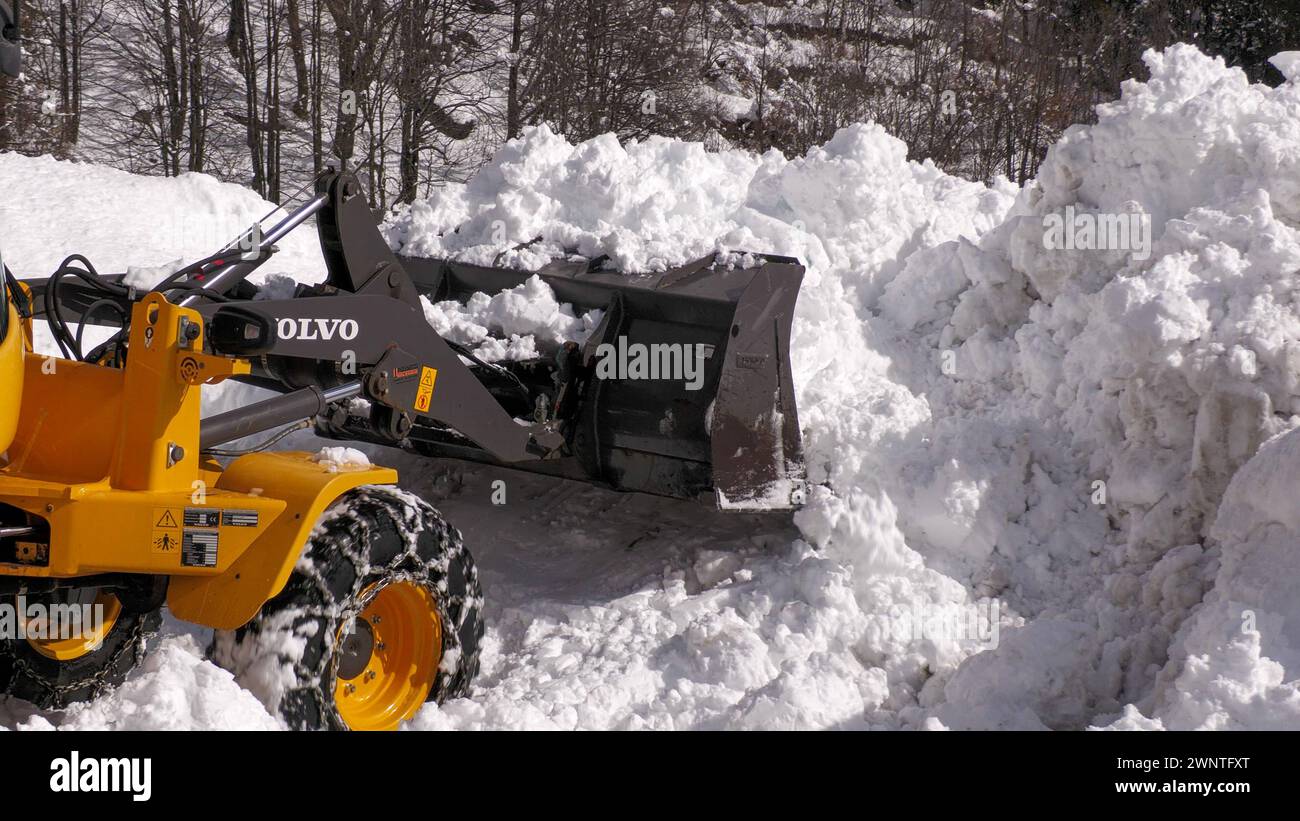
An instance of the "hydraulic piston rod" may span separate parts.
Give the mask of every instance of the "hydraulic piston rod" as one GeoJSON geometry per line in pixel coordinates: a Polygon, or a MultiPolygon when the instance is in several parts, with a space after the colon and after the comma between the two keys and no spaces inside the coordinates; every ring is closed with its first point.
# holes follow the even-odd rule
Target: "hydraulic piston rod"
{"type": "MultiPolygon", "coordinates": [[[[328,194],[321,193],[297,208],[258,239],[251,232],[239,240],[256,239],[257,247],[249,252],[254,258],[226,265],[207,275],[199,290],[221,293],[236,285],[267,260],[267,256],[259,252],[263,249],[270,248],[294,229],[323,209],[328,202],[328,194]]],[[[179,301],[180,305],[189,307],[203,299],[202,294],[194,293],[186,296],[179,301]]]]}
{"type": "Polygon", "coordinates": [[[313,417],[325,411],[329,404],[359,395],[362,388],[361,383],[357,381],[326,389],[310,386],[276,397],[209,417],[202,420],[200,430],[200,450],[206,450],[242,438],[313,417]]]}

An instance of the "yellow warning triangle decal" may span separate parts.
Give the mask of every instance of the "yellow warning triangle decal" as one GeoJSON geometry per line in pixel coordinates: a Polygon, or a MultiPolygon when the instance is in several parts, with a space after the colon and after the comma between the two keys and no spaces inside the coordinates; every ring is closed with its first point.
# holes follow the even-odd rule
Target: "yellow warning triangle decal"
{"type": "Polygon", "coordinates": [[[427,367],[423,369],[420,385],[422,387],[432,387],[433,383],[433,378],[434,370],[427,367]]]}
{"type": "Polygon", "coordinates": [[[177,528],[178,525],[170,510],[167,510],[154,527],[163,528],[177,528]]]}

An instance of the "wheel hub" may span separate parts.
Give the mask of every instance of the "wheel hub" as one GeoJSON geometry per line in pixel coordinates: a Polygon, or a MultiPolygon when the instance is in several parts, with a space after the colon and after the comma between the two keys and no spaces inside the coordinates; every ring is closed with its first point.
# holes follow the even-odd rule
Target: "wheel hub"
{"type": "Polygon", "coordinates": [[[370,663],[374,647],[374,633],[369,621],[363,618],[354,619],[354,629],[344,637],[341,643],[338,677],[343,680],[351,680],[362,674],[370,663]]]}

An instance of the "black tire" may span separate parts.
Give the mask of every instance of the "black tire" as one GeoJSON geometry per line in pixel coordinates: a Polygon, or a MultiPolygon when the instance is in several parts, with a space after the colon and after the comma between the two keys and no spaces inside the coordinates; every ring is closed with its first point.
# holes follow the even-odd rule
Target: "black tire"
{"type": "Polygon", "coordinates": [[[484,628],[481,613],[483,599],[475,566],[458,533],[432,506],[405,491],[385,486],[366,486],[346,494],[327,511],[316,526],[284,590],[265,605],[250,623],[234,631],[220,631],[215,636],[211,655],[293,729],[349,729],[334,706],[337,638],[345,621],[362,610],[364,593],[395,581],[412,581],[431,592],[442,628],[441,664],[426,700],[439,703],[467,693],[479,666],[479,651],[484,628]]]}
{"type": "Polygon", "coordinates": [[[124,682],[128,674],[143,660],[148,639],[157,634],[161,621],[160,608],[134,612],[124,606],[99,648],[77,658],[62,662],[39,653],[24,639],[0,640],[0,678],[5,694],[31,702],[41,709],[63,709],[74,703],[92,700],[124,682]]]}

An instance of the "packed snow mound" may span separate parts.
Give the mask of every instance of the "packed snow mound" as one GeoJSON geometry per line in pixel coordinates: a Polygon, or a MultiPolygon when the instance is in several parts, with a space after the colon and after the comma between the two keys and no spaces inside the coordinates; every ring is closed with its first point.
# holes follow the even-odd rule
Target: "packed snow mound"
{"type": "Polygon", "coordinates": [[[625,269],[662,269],[708,252],[729,214],[742,206],[746,182],[757,168],[757,158],[739,153],[707,154],[701,145],[656,138],[623,146],[614,135],[605,135],[575,146],[544,126],[530,129],[498,151],[493,160],[465,184],[448,186],[428,201],[418,202],[392,222],[390,237],[408,256],[452,256],[486,265],[496,261],[533,268],[570,248],[591,258],[607,253],[615,266],[625,269]],[[515,245],[538,242],[517,251],[515,245]]]}
{"type": "Polygon", "coordinates": [[[1295,489],[1300,481],[1300,431],[1292,431],[1266,444],[1232,479],[1210,532],[1218,567],[1212,588],[1194,615],[1182,625],[1171,646],[1171,661],[1162,672],[1154,700],[1156,717],[1168,729],[1241,729],[1264,730],[1300,727],[1300,599],[1294,594],[1300,570],[1300,509],[1295,502],[1295,489]]]}
{"type": "Polygon", "coordinates": [[[611,268],[631,272],[659,271],[716,252],[736,249],[796,255],[815,267],[827,263],[819,237],[836,237],[839,257],[853,256],[883,267],[905,250],[995,225],[1008,197],[944,174],[931,163],[908,163],[905,145],[875,124],[850,126],[804,158],[789,161],[774,151],[760,157],[743,151],[707,152],[702,145],[657,138],[623,144],[608,134],[574,146],[545,126],[530,128],[509,143],[468,183],[451,185],[397,213],[387,226],[390,242],[405,255],[452,257],[468,262],[533,268],[573,252],[589,258],[608,255],[611,268]]]}
{"type": "MultiPolygon", "coordinates": [[[[1126,83],[1121,101],[1099,107],[1098,125],[1071,128],[1050,151],[1037,179],[1021,194],[1007,221],[972,247],[960,243],[946,259],[915,255],[881,301],[907,328],[953,351],[955,377],[1006,390],[1001,408],[1020,407],[1060,439],[1061,452],[1078,454],[1069,469],[1090,486],[1092,507],[1106,512],[1110,529],[1077,558],[1095,555],[1091,568],[1056,566],[1054,572],[1092,582],[1094,593],[1062,583],[1048,601],[1058,613],[1012,632],[1001,648],[961,668],[949,683],[939,715],[957,726],[1078,726],[1089,714],[1117,716],[1128,702],[1146,713],[1166,703],[1167,688],[1148,672],[1172,664],[1170,639],[1208,591],[1218,591],[1219,538],[1211,529],[1230,481],[1263,442],[1296,426],[1300,399],[1300,87],[1293,81],[1275,89],[1249,84],[1242,73],[1186,45],[1146,54],[1151,80],[1126,83]],[[1062,248],[1047,241],[1047,228],[1062,221],[1082,226],[1132,214],[1147,222],[1126,247],[1062,248]],[[1076,651],[1064,657],[1056,649],[1069,635],[1076,651]],[[1024,699],[1011,694],[1024,681],[1024,699]],[[1035,666],[1042,681],[1026,677],[1035,666]]],[[[1255,697],[1251,686],[1282,676],[1246,633],[1180,665],[1183,703],[1220,705],[1199,722],[1182,713],[1178,726],[1224,724],[1255,697]]],[[[1275,691],[1275,720],[1291,709],[1286,725],[1300,726],[1295,704],[1275,691]]],[[[1086,515],[1069,513],[1060,525],[1075,527],[1086,515]]]]}
{"type": "MultiPolygon", "coordinates": [[[[5,196],[0,199],[0,231],[6,263],[21,278],[48,276],[69,254],[82,253],[103,275],[136,269],[136,282],[144,283],[156,271],[167,271],[210,255],[244,233],[251,224],[277,209],[250,189],[200,173],[187,173],[175,178],[145,177],[97,165],[56,160],[50,156],[32,157],[0,152],[0,176],[5,180],[5,196]]],[[[325,271],[317,240],[310,230],[293,232],[278,244],[279,252],[267,266],[252,277],[255,282],[276,271],[290,271],[301,282],[323,281],[325,271]]],[[[162,278],[162,273],[147,284],[152,285],[162,278]]]]}

